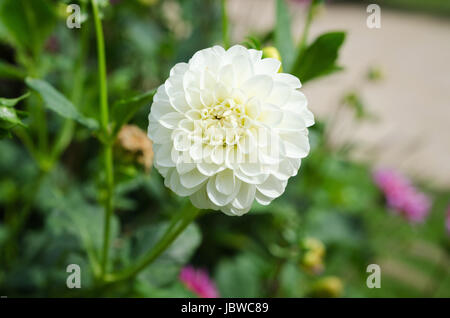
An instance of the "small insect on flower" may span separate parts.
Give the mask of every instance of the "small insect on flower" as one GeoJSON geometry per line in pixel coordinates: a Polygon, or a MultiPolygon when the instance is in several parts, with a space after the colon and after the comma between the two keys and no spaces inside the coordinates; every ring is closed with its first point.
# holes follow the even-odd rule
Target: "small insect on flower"
{"type": "Polygon", "coordinates": [[[214,283],[210,279],[206,271],[199,269],[197,270],[191,266],[186,266],[181,270],[179,278],[187,288],[201,298],[218,298],[219,294],[214,283]]]}
{"type": "Polygon", "coordinates": [[[308,110],[306,97],[298,90],[301,86],[300,80],[292,75],[278,72],[282,62],[272,58],[262,58],[262,51],[247,49],[238,44],[227,50],[219,46],[198,51],[187,63],[179,63],[171,69],[170,76],[155,94],[149,118],[148,134],[154,144],[154,165],[165,179],[165,185],[180,196],[189,196],[192,203],[198,208],[220,210],[229,215],[243,215],[249,211],[254,200],[266,206],[284,192],[289,178],[297,174],[301,161],[309,153],[308,127],[314,124],[313,114],[308,110]]]}

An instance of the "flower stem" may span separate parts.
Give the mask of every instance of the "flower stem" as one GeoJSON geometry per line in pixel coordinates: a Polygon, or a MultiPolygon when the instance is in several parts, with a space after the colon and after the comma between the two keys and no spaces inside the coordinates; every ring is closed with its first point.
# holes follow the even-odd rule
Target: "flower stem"
{"type": "Polygon", "coordinates": [[[176,215],[166,230],[164,234],[152,249],[145,255],[136,264],[117,273],[105,276],[105,281],[108,283],[113,283],[133,277],[152,263],[162,254],[199,214],[200,210],[188,203],[181,212],[182,213],[176,215]]]}
{"type": "Polygon", "coordinates": [[[108,128],[109,120],[109,114],[107,94],[106,66],[105,50],[104,43],[104,39],[103,30],[101,22],[97,5],[97,0],[91,0],[92,5],[97,37],[98,70],[99,75],[100,97],[101,123],[103,129],[107,132],[108,128]]]}
{"type": "Polygon", "coordinates": [[[225,48],[226,49],[228,49],[230,44],[229,38],[228,23],[228,19],[226,3],[228,1],[224,0],[221,0],[222,18],[222,41],[225,48]]]}
{"type": "Polygon", "coordinates": [[[316,5],[316,1],[314,0],[310,3],[308,10],[307,16],[304,27],[303,32],[299,46],[299,52],[303,52],[307,45],[308,37],[313,18],[313,15],[314,9],[316,5]]]}
{"type": "Polygon", "coordinates": [[[318,3],[318,1],[316,0],[312,0],[309,5],[306,19],[301,39],[297,50],[297,54],[292,70],[296,70],[297,69],[305,50],[306,50],[308,42],[308,38],[310,30],[310,27],[312,23],[314,15],[314,11],[318,3]]]}
{"type": "MultiPolygon", "coordinates": [[[[108,260],[110,236],[110,226],[113,209],[113,196],[114,186],[113,163],[113,154],[111,141],[107,138],[104,142],[103,159],[106,187],[106,196],[104,203],[105,212],[103,246],[101,260],[101,271],[100,275],[103,276],[106,274],[108,260]]],[[[104,41],[103,31],[96,0],[91,0],[97,38],[98,70],[99,75],[100,97],[101,124],[105,136],[109,137],[109,114],[107,92],[106,65],[104,41]]]]}

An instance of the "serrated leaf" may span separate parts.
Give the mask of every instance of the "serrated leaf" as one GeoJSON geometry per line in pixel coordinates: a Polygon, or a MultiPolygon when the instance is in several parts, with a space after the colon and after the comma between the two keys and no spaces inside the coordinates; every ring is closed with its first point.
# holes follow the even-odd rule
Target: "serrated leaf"
{"type": "Polygon", "coordinates": [[[64,118],[73,119],[87,127],[94,130],[99,128],[98,122],[92,118],[88,118],[81,114],[77,109],[63,94],[58,91],[51,85],[47,82],[43,80],[35,79],[27,77],[25,81],[28,86],[35,91],[40,94],[44,101],[46,107],[55,112],[64,118]]]}
{"type": "Polygon", "coordinates": [[[128,123],[140,108],[146,105],[150,105],[153,99],[154,94],[156,93],[156,88],[145,93],[129,98],[120,100],[113,104],[112,111],[112,118],[114,125],[113,133],[117,133],[124,124],[128,123]]]}
{"type": "Polygon", "coordinates": [[[346,34],[345,32],[331,32],[320,35],[304,52],[297,60],[292,73],[298,77],[303,84],[315,78],[337,72],[343,68],[336,64],[340,49],[345,40],[346,34]]]}
{"type": "Polygon", "coordinates": [[[280,52],[282,59],[283,69],[290,69],[294,59],[295,51],[291,29],[291,20],[288,9],[286,5],[285,0],[277,0],[276,7],[276,22],[274,38],[275,38],[275,45],[280,52]]]}

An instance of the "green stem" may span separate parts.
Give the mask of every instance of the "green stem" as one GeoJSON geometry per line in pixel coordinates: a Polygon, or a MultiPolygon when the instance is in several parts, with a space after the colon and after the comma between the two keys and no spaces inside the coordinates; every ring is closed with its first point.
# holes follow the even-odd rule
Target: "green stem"
{"type": "Polygon", "coordinates": [[[101,22],[97,5],[97,0],[91,0],[92,5],[94,18],[97,37],[97,43],[98,65],[99,80],[100,92],[100,101],[101,121],[102,127],[106,133],[108,132],[109,118],[109,114],[107,94],[106,66],[105,50],[104,43],[104,39],[103,30],[101,22]]]}
{"type": "Polygon", "coordinates": [[[113,283],[131,278],[137,275],[137,274],[148,266],[160,256],[199,214],[200,210],[196,208],[190,203],[188,203],[180,214],[176,215],[164,234],[152,249],[134,265],[117,273],[108,275],[104,278],[107,283],[113,283]]]}
{"type": "Polygon", "coordinates": [[[99,75],[100,98],[101,123],[104,134],[108,137],[104,144],[103,159],[105,178],[106,176],[106,197],[104,202],[105,212],[104,230],[103,245],[101,261],[101,275],[104,276],[106,274],[107,268],[110,240],[110,225],[113,212],[113,196],[114,186],[113,163],[113,157],[112,144],[109,138],[110,134],[109,129],[109,114],[107,94],[106,63],[103,31],[96,0],[91,0],[97,38],[98,69],[99,75]]]}
{"type": "Polygon", "coordinates": [[[313,18],[313,14],[314,10],[316,4],[314,3],[317,1],[312,1],[309,6],[306,20],[302,36],[301,41],[299,45],[300,50],[305,49],[307,44],[310,27],[312,23],[313,18]]]}
{"type": "Polygon", "coordinates": [[[300,42],[298,47],[297,54],[294,64],[292,69],[294,70],[297,69],[300,62],[303,54],[307,47],[308,39],[309,34],[311,25],[313,20],[315,7],[317,6],[318,2],[317,0],[312,0],[310,4],[309,5],[307,15],[300,42]]]}
{"type": "MultiPolygon", "coordinates": [[[[85,62],[88,50],[89,38],[89,29],[87,24],[85,23],[81,29],[80,41],[81,43],[76,61],[73,66],[73,86],[71,94],[71,99],[74,105],[79,106],[81,102],[86,73],[85,62]]],[[[66,118],[56,140],[53,145],[51,153],[52,162],[56,162],[60,156],[68,146],[72,139],[75,127],[74,121],[66,118]]],[[[85,13],[87,4],[83,2],[82,5],[81,11],[85,13]]]]}
{"type": "Polygon", "coordinates": [[[229,37],[228,24],[228,20],[226,4],[226,0],[221,0],[222,16],[222,39],[225,49],[228,49],[230,44],[229,37]]]}

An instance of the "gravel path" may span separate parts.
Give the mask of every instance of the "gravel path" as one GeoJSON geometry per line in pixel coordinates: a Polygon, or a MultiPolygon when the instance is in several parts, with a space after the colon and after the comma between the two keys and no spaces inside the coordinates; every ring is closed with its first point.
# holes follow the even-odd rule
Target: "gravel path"
{"type": "MultiPolygon", "coordinates": [[[[321,119],[333,114],[343,96],[350,91],[356,90],[360,93],[368,109],[378,119],[357,124],[353,121],[350,112],[341,112],[331,133],[333,144],[337,145],[347,141],[355,142],[358,146],[352,155],[357,159],[373,161],[377,165],[389,166],[397,168],[417,178],[427,180],[432,186],[450,188],[450,21],[429,16],[382,9],[382,29],[369,29],[366,25],[367,12],[365,6],[343,5],[330,5],[321,12],[311,29],[312,38],[325,31],[336,30],[348,30],[348,36],[340,58],[341,64],[346,67],[345,71],[327,78],[309,83],[303,88],[309,99],[311,109],[321,119]],[[367,81],[366,76],[369,68],[374,66],[381,68],[384,75],[384,79],[376,83],[367,81]]],[[[274,22],[274,0],[230,0],[229,7],[234,40],[241,41],[248,33],[269,30],[274,22]]],[[[302,32],[305,7],[294,3],[290,5],[293,18],[293,34],[297,40],[302,32]]]]}

